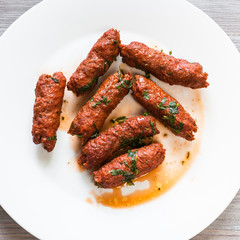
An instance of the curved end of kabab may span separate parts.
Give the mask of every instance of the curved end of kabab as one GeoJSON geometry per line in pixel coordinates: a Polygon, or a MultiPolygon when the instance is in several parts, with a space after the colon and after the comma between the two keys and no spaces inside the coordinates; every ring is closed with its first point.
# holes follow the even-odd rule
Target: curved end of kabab
{"type": "Polygon", "coordinates": [[[94,45],[88,54],[86,58],[80,64],[76,70],[72,75],[70,79],[67,84],[67,88],[78,96],[82,95],[86,95],[87,93],[91,92],[97,83],[99,77],[105,74],[111,65],[116,59],[119,53],[119,44],[121,43],[119,31],[112,28],[105,32],[98,40],[94,45]]]}

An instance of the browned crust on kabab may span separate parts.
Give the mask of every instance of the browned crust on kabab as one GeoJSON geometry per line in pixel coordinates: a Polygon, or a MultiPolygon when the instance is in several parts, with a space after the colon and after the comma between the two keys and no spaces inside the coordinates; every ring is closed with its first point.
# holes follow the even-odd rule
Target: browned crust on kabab
{"type": "Polygon", "coordinates": [[[88,141],[86,145],[83,147],[78,163],[82,166],[87,169],[95,169],[99,167],[107,161],[112,155],[115,152],[123,147],[130,145],[134,142],[139,142],[143,139],[154,135],[160,133],[156,127],[156,122],[154,117],[150,116],[137,116],[128,119],[121,123],[114,126],[103,132],[97,137],[88,141]]]}
{"type": "Polygon", "coordinates": [[[49,152],[53,150],[55,146],[56,142],[56,133],[58,128],[60,124],[60,117],[63,100],[65,86],[66,84],[66,79],[62,72],[57,72],[52,75],[54,76],[44,74],[40,76],[36,86],[35,93],[36,97],[34,107],[34,112],[32,129],[33,141],[36,145],[42,143],[44,148],[49,152]]]}
{"type": "Polygon", "coordinates": [[[135,75],[136,80],[133,84],[132,89],[134,98],[148,111],[159,120],[176,135],[184,138],[190,141],[194,140],[194,135],[193,133],[197,132],[197,126],[194,120],[190,115],[190,114],[186,112],[180,103],[175,99],[165,92],[152,81],[140,75],[135,75]]]}
{"type": "Polygon", "coordinates": [[[115,60],[119,53],[120,36],[119,32],[115,29],[110,29],[104,33],[102,37],[98,39],[98,40],[94,45],[88,54],[87,58],[81,62],[81,63],[71,77],[67,85],[68,90],[73,91],[77,96],[86,94],[90,92],[94,87],[97,83],[99,77],[105,74],[114,60],[115,60]]]}
{"type": "Polygon", "coordinates": [[[95,184],[100,187],[105,188],[112,188],[121,185],[126,182],[130,185],[132,185],[132,180],[150,172],[156,168],[164,161],[165,155],[165,149],[163,149],[162,144],[158,143],[154,143],[152,144],[138,149],[130,150],[129,149],[128,153],[122,155],[114,159],[110,162],[106,164],[98,170],[93,172],[93,176],[95,184]]]}
{"type": "Polygon", "coordinates": [[[120,53],[122,57],[122,61],[132,67],[141,69],[150,73],[159,79],[172,85],[180,85],[194,89],[199,88],[204,88],[208,87],[209,83],[207,81],[208,74],[203,72],[202,66],[198,63],[191,63],[186,60],[182,59],[178,59],[170,55],[168,55],[160,51],[150,48],[144,44],[139,42],[132,42],[128,45],[120,45],[121,49],[120,53]]]}
{"type": "Polygon", "coordinates": [[[129,74],[122,75],[121,69],[118,72],[109,76],[100,86],[98,90],[92,98],[81,108],[76,116],[73,121],[68,132],[72,135],[76,135],[80,137],[82,144],[85,144],[89,138],[94,137],[98,134],[99,131],[102,127],[106,119],[112,111],[121,101],[128,93],[131,86],[132,76],[129,74]]]}

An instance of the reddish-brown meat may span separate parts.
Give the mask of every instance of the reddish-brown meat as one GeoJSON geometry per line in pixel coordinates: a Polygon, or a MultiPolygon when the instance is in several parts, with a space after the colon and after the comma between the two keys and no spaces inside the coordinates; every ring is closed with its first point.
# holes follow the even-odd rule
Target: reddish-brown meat
{"type": "Polygon", "coordinates": [[[35,93],[36,97],[34,107],[33,125],[32,127],[33,143],[38,144],[43,143],[44,148],[49,152],[53,150],[55,146],[56,142],[56,132],[60,124],[60,117],[63,100],[64,91],[66,83],[66,79],[61,71],[53,74],[53,76],[44,74],[40,76],[36,86],[35,93]]]}
{"type": "Polygon", "coordinates": [[[189,113],[187,113],[179,102],[165,92],[152,81],[140,75],[135,75],[136,80],[132,87],[133,95],[136,100],[158,119],[176,135],[180,136],[190,141],[194,140],[193,132],[197,132],[197,126],[195,122],[191,117],[189,113]]]}
{"type": "Polygon", "coordinates": [[[83,147],[78,163],[87,169],[95,169],[99,167],[104,163],[111,157],[113,153],[120,149],[133,143],[140,143],[144,138],[152,136],[159,133],[159,132],[156,126],[155,118],[151,116],[138,116],[127,119],[125,122],[116,125],[103,132],[96,138],[91,140],[83,147]]]}
{"type": "Polygon", "coordinates": [[[132,42],[128,45],[121,45],[121,51],[120,53],[123,58],[122,61],[132,67],[138,68],[148,72],[152,74],[159,79],[168,83],[171,85],[180,85],[194,89],[199,88],[203,88],[208,87],[209,83],[206,82],[208,74],[203,72],[202,66],[198,63],[191,63],[187,61],[182,59],[178,59],[157,50],[150,48],[142,43],[136,42],[132,42]]]}
{"type": "Polygon", "coordinates": [[[126,182],[132,186],[132,180],[137,178],[151,171],[156,168],[164,161],[165,155],[165,149],[163,149],[162,144],[158,143],[153,143],[153,144],[143,147],[139,149],[129,150],[128,153],[122,155],[114,159],[110,162],[106,164],[98,170],[93,173],[94,180],[96,185],[100,187],[107,188],[111,188],[116,187],[126,182]]]}
{"type": "Polygon", "coordinates": [[[100,86],[98,90],[92,98],[80,109],[78,113],[74,119],[68,132],[73,135],[79,135],[82,144],[85,144],[88,139],[97,134],[102,127],[106,119],[112,111],[128,93],[131,85],[132,78],[130,74],[123,75],[120,70],[118,72],[109,76],[100,86]]]}
{"type": "Polygon", "coordinates": [[[86,94],[90,92],[94,87],[97,83],[98,77],[102,76],[107,71],[114,60],[115,60],[119,53],[120,35],[118,31],[114,29],[110,29],[104,33],[102,37],[95,43],[85,60],[81,62],[81,63],[77,69],[73,74],[70,79],[70,80],[67,84],[67,88],[75,93],[77,96],[86,94]]]}

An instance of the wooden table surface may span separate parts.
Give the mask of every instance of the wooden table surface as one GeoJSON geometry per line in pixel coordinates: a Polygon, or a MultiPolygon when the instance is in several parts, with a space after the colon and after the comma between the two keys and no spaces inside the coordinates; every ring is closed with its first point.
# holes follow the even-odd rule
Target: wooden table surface
{"type": "MultiPolygon", "coordinates": [[[[218,23],[233,41],[238,49],[240,51],[240,0],[188,0],[202,10],[218,23]]],[[[232,202],[222,214],[207,228],[192,239],[193,240],[240,240],[240,190],[232,202]]],[[[11,23],[29,9],[41,0],[0,0],[0,35],[8,28],[11,23]]],[[[0,239],[16,240],[25,239],[36,239],[28,233],[10,218],[4,210],[0,206],[0,239]]]]}

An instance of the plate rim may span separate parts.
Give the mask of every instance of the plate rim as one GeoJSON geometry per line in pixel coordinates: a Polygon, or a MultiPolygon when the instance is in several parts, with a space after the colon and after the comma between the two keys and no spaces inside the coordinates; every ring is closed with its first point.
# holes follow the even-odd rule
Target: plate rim
{"type": "MultiPolygon", "coordinates": [[[[43,0],[35,5],[29,9],[15,20],[2,34],[0,37],[0,43],[1,45],[1,40],[5,38],[8,34],[11,31],[16,27],[20,21],[28,16],[29,12],[30,12],[34,9],[36,9],[40,6],[45,7],[43,6],[49,4],[47,3],[55,0],[43,0]]],[[[21,222],[21,220],[15,218],[13,211],[7,209],[7,204],[3,203],[1,199],[0,200],[0,204],[6,213],[17,223],[28,232],[34,236],[38,238],[41,238],[39,237],[38,233],[34,233],[27,227],[29,226],[25,226],[25,223],[21,222]]],[[[208,19],[209,20],[213,22],[218,29],[224,33],[225,37],[227,37],[229,41],[235,49],[235,50],[239,55],[240,59],[240,55],[238,50],[230,38],[218,24],[204,12],[194,5],[186,0],[182,0],[180,1],[184,2],[192,7],[193,7],[200,13],[205,15],[208,19]]],[[[201,232],[203,230],[219,217],[223,212],[229,205],[234,198],[238,192],[240,187],[240,182],[239,185],[234,192],[232,192],[231,196],[228,197],[229,201],[228,202],[223,205],[225,205],[222,211],[217,214],[217,216],[212,217],[212,219],[208,221],[210,223],[205,224],[197,234],[201,232]]],[[[196,234],[195,232],[194,234],[190,236],[190,238],[194,237],[196,234]]]]}

